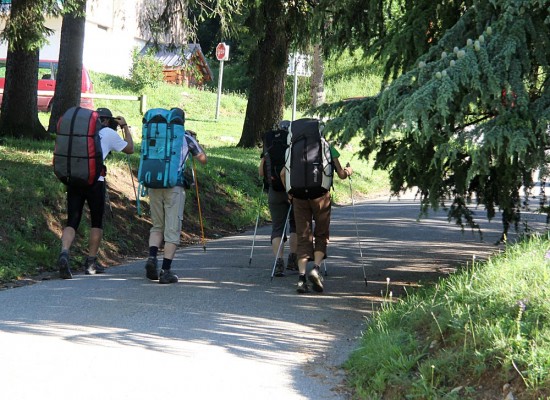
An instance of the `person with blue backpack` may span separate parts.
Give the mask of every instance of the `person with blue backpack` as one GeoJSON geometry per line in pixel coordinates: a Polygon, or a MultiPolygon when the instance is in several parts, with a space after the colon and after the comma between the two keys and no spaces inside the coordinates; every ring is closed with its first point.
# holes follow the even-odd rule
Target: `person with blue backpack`
{"type": "MultiPolygon", "coordinates": [[[[166,110],[151,110],[151,114],[157,114],[151,118],[145,117],[142,147],[142,158],[140,164],[139,179],[142,183],[149,179],[149,184],[145,183],[149,197],[152,223],[148,240],[149,250],[149,256],[145,265],[146,277],[151,280],[157,280],[161,284],[178,283],[178,276],[171,271],[172,262],[180,240],[185,201],[185,188],[190,182],[186,183],[184,170],[187,159],[191,156],[203,165],[207,163],[207,156],[192,131],[187,131],[183,128],[184,118],[183,110],[177,109],[172,109],[165,115],[166,121],[161,123],[158,114],[161,114],[166,110]],[[156,169],[147,165],[146,160],[147,147],[151,145],[151,149],[159,143],[158,135],[151,135],[147,133],[156,130],[158,134],[159,127],[153,124],[162,124],[160,130],[171,129],[176,133],[171,137],[177,137],[180,130],[183,134],[183,142],[179,144],[180,150],[171,152],[179,155],[175,163],[177,167],[173,174],[177,175],[173,185],[166,183],[170,179],[157,170],[151,175],[150,170],[156,169]],[[157,258],[159,249],[164,242],[164,250],[162,264],[159,272],[157,258]],[[152,184],[152,180],[147,177],[157,175],[159,182],[164,181],[165,183],[152,184]],[[181,113],[180,117],[172,118],[174,114],[181,113]]],[[[155,161],[151,159],[151,164],[155,161]]]]}

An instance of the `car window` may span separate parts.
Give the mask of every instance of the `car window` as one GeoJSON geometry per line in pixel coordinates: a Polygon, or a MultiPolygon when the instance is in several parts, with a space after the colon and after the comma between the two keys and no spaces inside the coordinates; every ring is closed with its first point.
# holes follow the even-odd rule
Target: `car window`
{"type": "Polygon", "coordinates": [[[46,80],[50,80],[55,79],[55,75],[54,75],[52,70],[51,63],[41,62],[39,63],[38,74],[38,79],[46,80]]]}
{"type": "Polygon", "coordinates": [[[6,62],[4,61],[0,61],[0,78],[5,78],[6,72],[6,62]]]}

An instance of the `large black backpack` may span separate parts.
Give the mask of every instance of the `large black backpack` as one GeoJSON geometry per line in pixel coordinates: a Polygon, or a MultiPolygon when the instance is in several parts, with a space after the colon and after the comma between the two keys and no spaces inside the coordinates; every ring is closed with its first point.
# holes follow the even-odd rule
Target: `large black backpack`
{"type": "Polygon", "coordinates": [[[271,186],[274,191],[285,191],[285,188],[280,178],[280,174],[285,165],[285,156],[288,145],[287,141],[288,131],[283,129],[279,129],[266,132],[263,139],[263,150],[264,162],[263,166],[264,170],[264,187],[268,187],[271,186]]]}
{"type": "Polygon", "coordinates": [[[86,187],[95,184],[101,174],[105,172],[99,131],[102,127],[97,111],[79,107],[71,107],[58,120],[53,163],[55,175],[66,185],[82,187],[86,187]]]}
{"type": "Polygon", "coordinates": [[[285,176],[287,192],[297,198],[302,199],[314,199],[319,197],[329,191],[332,185],[333,173],[332,157],[329,144],[323,137],[321,133],[321,124],[318,119],[304,118],[298,120],[292,121],[289,130],[288,142],[289,146],[287,150],[285,167],[286,171],[285,176]]]}

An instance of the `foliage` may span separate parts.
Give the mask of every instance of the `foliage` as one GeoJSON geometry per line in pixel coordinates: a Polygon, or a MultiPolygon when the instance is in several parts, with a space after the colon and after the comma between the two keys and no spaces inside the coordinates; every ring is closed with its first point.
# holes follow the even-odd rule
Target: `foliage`
{"type": "Polygon", "coordinates": [[[11,14],[7,20],[5,28],[0,34],[0,40],[8,42],[8,45],[11,50],[18,49],[28,52],[32,52],[40,49],[47,41],[47,37],[53,33],[53,30],[45,26],[45,15],[60,15],[73,12],[77,9],[81,0],[65,0],[61,8],[58,0],[31,0],[19,6],[20,12],[11,14]]]}
{"type": "Polygon", "coordinates": [[[132,86],[135,91],[139,92],[146,88],[153,88],[158,87],[163,80],[163,64],[155,58],[152,49],[145,54],[141,55],[136,47],[132,53],[132,66],[130,70],[130,81],[132,86]]]}
{"type": "MultiPolygon", "coordinates": [[[[460,16],[457,22],[442,34],[437,43],[424,36],[419,39],[432,44],[425,54],[420,55],[414,67],[404,72],[378,95],[361,100],[338,103],[320,110],[321,114],[335,118],[326,128],[338,133],[343,141],[349,140],[356,132],[362,135],[363,157],[376,153],[376,167],[390,170],[392,191],[396,194],[409,188],[418,187],[424,209],[448,206],[449,217],[461,224],[475,225],[469,205],[470,201],[485,206],[489,218],[493,217],[498,209],[503,210],[503,240],[510,224],[519,225],[520,189],[533,187],[532,172],[546,163],[547,134],[550,111],[550,94],[548,90],[548,1],[523,1],[499,0],[490,2],[477,2],[471,8],[462,3],[456,11],[460,16]]],[[[412,9],[406,18],[412,18],[418,10],[412,9]]],[[[436,25],[444,23],[434,19],[436,25]]],[[[413,47],[406,51],[416,52],[413,47]]]]}
{"type": "Polygon", "coordinates": [[[360,346],[347,361],[346,366],[358,398],[460,398],[483,399],[501,396],[503,384],[514,380],[514,398],[548,398],[550,383],[550,326],[547,316],[550,311],[550,277],[548,270],[550,261],[546,256],[550,243],[549,237],[535,236],[509,247],[502,253],[482,264],[474,262],[467,268],[441,281],[434,286],[421,289],[397,303],[391,299],[392,282],[388,282],[382,309],[370,318],[360,346]]]}

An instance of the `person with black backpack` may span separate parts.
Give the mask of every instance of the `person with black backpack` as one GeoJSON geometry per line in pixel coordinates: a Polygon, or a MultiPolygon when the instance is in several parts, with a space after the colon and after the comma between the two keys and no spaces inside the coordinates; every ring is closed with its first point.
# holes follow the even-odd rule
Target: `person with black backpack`
{"type": "MultiPolygon", "coordinates": [[[[102,239],[106,192],[105,179],[105,169],[102,162],[112,150],[131,154],[135,151],[132,136],[125,119],[120,116],[114,117],[111,111],[106,108],[98,108],[95,112],[78,107],[68,110],[60,119],[59,127],[71,126],[70,132],[64,135],[63,130],[58,128],[58,136],[73,137],[74,146],[68,146],[68,149],[76,150],[77,136],[85,137],[88,130],[98,131],[100,147],[97,151],[97,155],[101,152],[100,163],[96,166],[98,177],[94,177],[92,184],[74,183],[65,177],[67,185],[67,225],[63,230],[61,238],[62,249],[58,259],[59,274],[62,279],[72,279],[69,257],[69,252],[81,220],[85,201],[90,211],[91,228],[89,238],[88,255],[84,263],[85,274],[90,275],[105,272],[105,267],[100,264],[97,259],[98,250],[102,239]],[[116,130],[120,126],[124,134],[124,139],[120,137],[116,130]],[[97,120],[102,125],[97,126],[97,120]]],[[[76,155],[71,155],[76,162],[63,163],[74,170],[80,165],[88,167],[89,163],[77,162],[83,157],[76,155]]],[[[56,154],[62,150],[57,148],[57,141],[54,157],[54,168],[57,158],[71,159],[69,154],[56,154]]],[[[89,140],[88,145],[94,142],[89,140]]],[[[72,171],[74,175],[78,171],[72,171]]]]}
{"type": "Polygon", "coordinates": [[[288,256],[286,269],[296,271],[298,270],[296,251],[296,228],[294,219],[294,215],[290,207],[285,189],[280,177],[280,173],[285,164],[285,155],[287,147],[287,140],[289,121],[282,121],[272,130],[264,133],[263,138],[263,149],[259,166],[259,174],[264,182],[264,189],[268,194],[268,205],[272,221],[271,242],[273,253],[276,258],[274,274],[277,278],[284,276],[285,265],[284,262],[284,248],[280,241],[286,241],[286,234],[289,233],[289,242],[290,252],[288,256]],[[286,232],[285,231],[285,226],[289,225],[286,232]]]}
{"type": "Polygon", "coordinates": [[[297,287],[297,293],[307,293],[309,289],[306,278],[307,266],[308,261],[314,261],[314,266],[308,275],[314,291],[323,292],[324,288],[320,265],[326,257],[331,213],[331,200],[330,189],[332,185],[334,170],[340,179],[346,179],[352,175],[353,171],[349,164],[344,169],[339,162],[339,152],[325,140],[322,133],[324,127],[318,119],[303,118],[292,122],[290,126],[285,168],[281,172],[281,179],[288,194],[288,201],[292,204],[296,224],[299,279],[297,287]]]}

